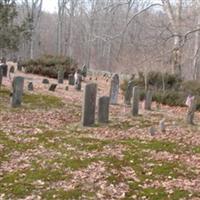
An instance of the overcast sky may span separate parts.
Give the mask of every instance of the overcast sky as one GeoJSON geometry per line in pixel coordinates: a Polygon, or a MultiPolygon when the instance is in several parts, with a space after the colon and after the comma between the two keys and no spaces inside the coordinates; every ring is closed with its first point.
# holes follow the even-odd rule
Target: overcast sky
{"type": "Polygon", "coordinates": [[[51,12],[56,12],[57,8],[56,10],[57,4],[57,0],[43,0],[43,10],[47,11],[53,13],[51,12]]]}

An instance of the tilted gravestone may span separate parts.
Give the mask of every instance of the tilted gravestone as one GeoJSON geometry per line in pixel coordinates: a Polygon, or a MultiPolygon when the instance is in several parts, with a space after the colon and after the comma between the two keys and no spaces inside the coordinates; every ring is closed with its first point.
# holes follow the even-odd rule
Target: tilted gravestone
{"type": "Polygon", "coordinates": [[[132,114],[133,116],[137,116],[139,112],[139,97],[140,99],[139,94],[139,90],[138,86],[135,86],[133,89],[133,94],[132,109],[132,114]]]}
{"type": "Polygon", "coordinates": [[[110,97],[104,96],[102,97],[100,97],[98,103],[98,122],[101,123],[108,123],[109,119],[109,105],[110,97]]]}
{"type": "Polygon", "coordinates": [[[165,119],[162,119],[159,123],[159,127],[161,132],[164,133],[166,132],[165,119]]]}
{"type": "Polygon", "coordinates": [[[119,78],[118,74],[114,74],[111,80],[110,95],[110,104],[117,104],[119,89],[119,78]]]}
{"type": "Polygon", "coordinates": [[[152,99],[152,95],[153,96],[151,91],[149,91],[151,90],[147,91],[145,99],[144,109],[147,110],[151,110],[152,99]]]}
{"type": "Polygon", "coordinates": [[[75,83],[74,75],[72,74],[71,73],[68,77],[68,84],[70,85],[74,85],[75,83]]]}
{"type": "Polygon", "coordinates": [[[3,78],[3,70],[1,66],[0,67],[0,89],[2,84],[3,78]]]}
{"type": "Polygon", "coordinates": [[[23,93],[24,83],[24,77],[18,76],[19,77],[14,77],[14,79],[12,83],[12,89],[11,104],[12,107],[17,107],[21,105],[23,93]]]}
{"type": "Polygon", "coordinates": [[[49,84],[49,80],[47,79],[43,79],[42,82],[44,84],[49,84]]]}
{"type": "Polygon", "coordinates": [[[63,84],[64,80],[64,71],[63,70],[59,70],[58,73],[58,82],[59,84],[63,84]]]}
{"type": "Polygon", "coordinates": [[[82,125],[85,126],[90,126],[94,124],[95,122],[95,114],[96,102],[97,88],[97,84],[93,83],[90,83],[85,86],[84,96],[84,100],[82,110],[82,125]]]}
{"type": "Polygon", "coordinates": [[[77,79],[75,83],[75,89],[78,91],[82,90],[81,89],[82,76],[79,74],[78,73],[77,79]]]}
{"type": "Polygon", "coordinates": [[[33,91],[34,90],[33,85],[32,81],[31,83],[30,81],[28,84],[28,89],[29,91],[33,91]]]}
{"type": "Polygon", "coordinates": [[[53,91],[54,92],[57,86],[57,84],[51,84],[49,88],[49,91],[53,91]]]}
{"type": "Polygon", "coordinates": [[[197,102],[196,101],[196,97],[194,97],[190,99],[190,103],[189,103],[187,112],[186,119],[187,124],[194,125],[194,120],[193,122],[194,118],[194,115],[196,110],[196,106],[197,102]]]}
{"type": "Polygon", "coordinates": [[[131,105],[131,100],[133,93],[133,89],[134,83],[131,79],[128,83],[127,88],[125,92],[125,104],[127,105],[131,105]]]}

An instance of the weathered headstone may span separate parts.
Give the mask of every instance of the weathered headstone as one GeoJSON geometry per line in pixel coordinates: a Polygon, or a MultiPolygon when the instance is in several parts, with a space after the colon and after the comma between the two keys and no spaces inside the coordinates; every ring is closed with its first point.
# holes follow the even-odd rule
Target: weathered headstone
{"type": "Polygon", "coordinates": [[[152,98],[152,93],[149,89],[149,91],[147,91],[145,99],[144,109],[147,110],[151,110],[152,98]]]}
{"type": "Polygon", "coordinates": [[[186,122],[189,124],[193,125],[194,123],[193,119],[194,121],[194,116],[196,109],[196,98],[194,97],[190,99],[190,104],[188,106],[187,114],[186,118],[186,122]]]}
{"type": "Polygon", "coordinates": [[[82,67],[81,73],[84,78],[87,76],[87,67],[88,66],[84,65],[82,67]]]}
{"type": "Polygon", "coordinates": [[[11,79],[11,74],[15,72],[15,70],[14,66],[11,66],[9,70],[9,79],[11,79]]]}
{"type": "Polygon", "coordinates": [[[102,97],[100,97],[98,103],[98,122],[101,123],[108,123],[109,119],[109,105],[110,97],[104,96],[102,97]]]}
{"type": "Polygon", "coordinates": [[[135,86],[133,89],[133,93],[132,108],[132,114],[133,116],[137,116],[139,112],[139,102],[140,98],[139,94],[139,90],[138,86],[135,86]]]}
{"type": "Polygon", "coordinates": [[[118,74],[114,74],[111,80],[110,95],[110,104],[117,104],[118,95],[119,91],[119,78],[118,74]]]}
{"type": "Polygon", "coordinates": [[[51,84],[49,88],[49,91],[55,91],[55,90],[57,86],[57,84],[51,84]]]}
{"type": "Polygon", "coordinates": [[[24,81],[24,77],[18,76],[19,77],[14,77],[14,79],[12,83],[12,87],[11,106],[13,107],[17,107],[21,105],[23,93],[24,81]]]}
{"type": "Polygon", "coordinates": [[[32,81],[31,83],[30,81],[28,84],[28,89],[29,91],[33,91],[34,90],[33,85],[32,81]]]}
{"type": "Polygon", "coordinates": [[[159,127],[161,132],[164,133],[166,132],[165,119],[162,119],[159,123],[159,127]]]}
{"type": "Polygon", "coordinates": [[[153,136],[156,134],[156,129],[154,127],[150,127],[149,129],[149,133],[152,137],[153,136]]]}
{"type": "Polygon", "coordinates": [[[75,82],[75,89],[79,91],[81,90],[81,87],[82,77],[79,73],[77,76],[77,80],[75,82]]]}
{"type": "Polygon", "coordinates": [[[133,89],[134,83],[131,79],[128,83],[127,88],[125,92],[125,104],[127,105],[131,105],[131,100],[133,93],[133,89]]]}
{"type": "Polygon", "coordinates": [[[47,79],[43,79],[42,82],[44,84],[49,84],[49,80],[47,79]]]}
{"type": "Polygon", "coordinates": [[[1,64],[1,66],[3,70],[3,76],[6,77],[7,77],[8,69],[8,65],[6,64],[1,64]]]}
{"type": "Polygon", "coordinates": [[[68,77],[68,84],[70,85],[74,85],[75,83],[74,75],[72,74],[71,73],[68,77]]]}
{"type": "Polygon", "coordinates": [[[68,91],[69,89],[68,85],[67,87],[66,85],[65,90],[68,91]]]}
{"type": "Polygon", "coordinates": [[[93,83],[90,83],[85,86],[84,96],[84,100],[82,110],[82,125],[85,126],[90,126],[94,124],[95,122],[95,112],[96,102],[97,88],[97,84],[93,83]]]}
{"type": "Polygon", "coordinates": [[[1,66],[0,67],[0,89],[2,84],[3,78],[3,70],[1,66]]]}
{"type": "Polygon", "coordinates": [[[64,80],[64,71],[63,70],[59,70],[58,73],[58,82],[59,84],[63,84],[64,80]]]}

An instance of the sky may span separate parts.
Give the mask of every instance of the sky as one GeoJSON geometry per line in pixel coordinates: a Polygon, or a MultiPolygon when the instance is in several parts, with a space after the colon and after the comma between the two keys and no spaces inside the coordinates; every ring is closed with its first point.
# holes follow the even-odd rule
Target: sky
{"type": "Polygon", "coordinates": [[[46,11],[51,12],[52,13],[57,11],[57,0],[43,0],[43,10],[46,11]]]}

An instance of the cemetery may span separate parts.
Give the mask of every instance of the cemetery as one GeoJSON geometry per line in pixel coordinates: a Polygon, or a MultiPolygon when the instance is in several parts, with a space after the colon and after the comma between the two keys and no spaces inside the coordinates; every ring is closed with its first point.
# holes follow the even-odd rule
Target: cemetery
{"type": "Polygon", "coordinates": [[[200,200],[200,50],[200,0],[194,0],[42,0],[0,0],[0,200],[200,200]]]}
{"type": "Polygon", "coordinates": [[[108,83],[103,75],[91,75],[86,76],[81,85],[81,89],[77,91],[75,83],[70,85],[71,78],[65,79],[58,73],[58,79],[47,78],[16,70],[12,80],[2,75],[0,94],[0,143],[1,163],[0,172],[1,176],[0,187],[1,198],[22,199],[131,199],[198,199],[200,184],[199,180],[200,148],[200,127],[199,123],[200,115],[193,103],[190,108],[164,105],[158,106],[156,102],[152,100],[152,92],[147,90],[145,99],[141,100],[140,93],[141,88],[131,83],[127,85],[127,90],[124,94],[120,88],[119,74],[113,74],[108,83]]]}

